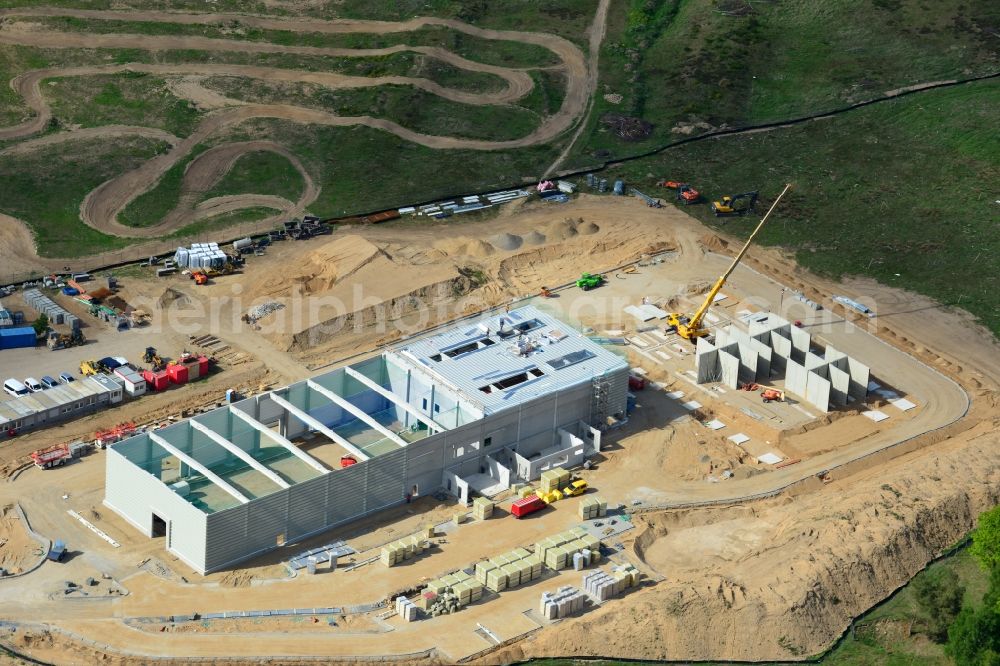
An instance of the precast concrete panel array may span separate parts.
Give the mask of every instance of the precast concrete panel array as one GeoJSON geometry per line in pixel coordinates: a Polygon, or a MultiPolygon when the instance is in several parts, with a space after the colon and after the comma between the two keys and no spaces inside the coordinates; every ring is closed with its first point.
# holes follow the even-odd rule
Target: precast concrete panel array
{"type": "Polygon", "coordinates": [[[812,350],[812,336],[774,314],[763,314],[750,320],[747,333],[733,325],[715,331],[715,343],[699,338],[696,350],[697,381],[701,383],[720,382],[734,389],[745,383],[767,383],[772,376],[783,374],[785,392],[797,395],[824,412],[852,401],[866,398],[870,374],[868,366],[829,346],[821,355],[812,350]]]}

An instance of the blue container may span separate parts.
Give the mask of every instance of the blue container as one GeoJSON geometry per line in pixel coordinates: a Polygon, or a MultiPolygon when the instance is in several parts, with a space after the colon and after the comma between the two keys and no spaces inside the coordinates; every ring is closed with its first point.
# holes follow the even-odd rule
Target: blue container
{"type": "Polygon", "coordinates": [[[33,327],[18,327],[16,328],[9,328],[0,330],[0,349],[9,349],[30,347],[34,347],[36,343],[36,335],[33,327]]]}
{"type": "Polygon", "coordinates": [[[74,296],[79,295],[79,291],[75,288],[71,287],[63,287],[61,292],[65,295],[70,296],[74,296]]]}

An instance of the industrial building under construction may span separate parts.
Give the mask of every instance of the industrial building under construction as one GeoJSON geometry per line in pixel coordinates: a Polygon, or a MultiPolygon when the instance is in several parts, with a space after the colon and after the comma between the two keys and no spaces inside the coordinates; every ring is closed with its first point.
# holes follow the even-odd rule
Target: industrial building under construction
{"type": "Polygon", "coordinates": [[[486,317],[399,346],[374,357],[118,443],[108,450],[105,503],[145,535],[166,537],[166,548],[200,573],[213,571],[421,495],[445,490],[465,502],[471,489],[486,494],[506,488],[514,481],[536,479],[548,468],[581,464],[583,458],[600,448],[601,426],[625,414],[628,380],[628,363],[537,308],[527,307],[486,317]]]}

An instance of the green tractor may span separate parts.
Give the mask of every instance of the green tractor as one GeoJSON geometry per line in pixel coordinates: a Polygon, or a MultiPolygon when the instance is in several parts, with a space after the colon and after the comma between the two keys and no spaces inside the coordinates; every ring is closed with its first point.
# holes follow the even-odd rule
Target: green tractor
{"type": "Polygon", "coordinates": [[[597,274],[583,273],[580,278],[576,282],[576,286],[585,291],[601,286],[605,281],[603,276],[597,274]]]}

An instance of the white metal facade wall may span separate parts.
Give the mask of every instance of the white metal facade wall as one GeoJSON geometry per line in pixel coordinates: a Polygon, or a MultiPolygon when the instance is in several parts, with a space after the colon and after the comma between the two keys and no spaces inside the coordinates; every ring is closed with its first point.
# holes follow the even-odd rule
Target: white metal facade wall
{"type": "Polygon", "coordinates": [[[196,570],[204,572],[206,568],[206,515],[151,474],[137,466],[112,447],[106,450],[106,479],[104,504],[120,515],[146,536],[152,536],[152,518],[154,513],[168,523],[168,550],[196,570]]]}
{"type": "MultiPolygon", "coordinates": [[[[458,468],[463,475],[478,470],[488,454],[514,444],[528,455],[554,444],[558,427],[574,425],[579,421],[589,422],[593,387],[588,384],[547,396],[521,406],[419,441],[397,451],[371,459],[231,508],[207,516],[204,572],[213,571],[275,548],[280,534],[285,542],[294,542],[405,501],[405,496],[416,485],[421,496],[441,489],[444,470],[458,468]],[[492,438],[489,447],[484,443],[487,437],[492,438]]],[[[628,372],[626,368],[609,379],[609,404],[614,411],[624,411],[628,372]]],[[[253,414],[252,406],[240,404],[253,414]]],[[[290,424],[291,431],[299,428],[290,424]]]]}

